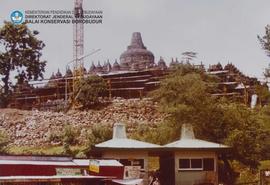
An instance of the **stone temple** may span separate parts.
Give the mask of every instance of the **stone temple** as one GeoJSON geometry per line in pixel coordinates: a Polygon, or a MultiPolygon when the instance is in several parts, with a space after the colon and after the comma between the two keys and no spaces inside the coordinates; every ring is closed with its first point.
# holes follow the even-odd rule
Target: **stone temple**
{"type": "Polygon", "coordinates": [[[131,44],[128,46],[126,51],[121,54],[120,59],[120,67],[123,69],[130,70],[141,70],[153,67],[154,65],[154,56],[152,52],[148,50],[147,49],[144,45],[142,40],[141,33],[137,32],[134,32],[132,35],[131,44]]]}
{"type": "MultiPolygon", "coordinates": [[[[165,60],[161,57],[155,61],[155,58],[152,52],[147,49],[143,42],[141,33],[137,32],[133,32],[130,45],[128,45],[126,50],[120,55],[120,63],[116,60],[112,63],[108,60],[103,63],[103,65],[98,61],[95,66],[94,62],[89,70],[84,69],[84,75],[85,77],[93,75],[101,76],[107,83],[108,90],[105,96],[112,98],[112,97],[133,98],[141,98],[146,96],[149,92],[154,90],[159,87],[161,80],[165,78],[165,76],[172,73],[179,64],[182,64],[176,59],[172,59],[171,62],[166,64],[165,60]]],[[[53,74],[50,79],[44,80],[43,85],[33,86],[35,85],[26,84],[16,87],[10,107],[30,109],[35,108],[41,109],[52,105],[47,102],[56,102],[72,96],[73,90],[72,86],[73,72],[69,68],[63,76],[58,69],[57,73],[53,74]]],[[[216,91],[211,95],[219,97],[226,97],[249,104],[251,101],[252,95],[255,93],[256,85],[260,85],[260,82],[255,78],[248,77],[243,74],[233,65],[229,63],[224,67],[219,63],[216,65],[209,66],[207,71],[202,64],[193,66],[202,70],[211,75],[215,76],[220,80],[218,81],[216,91]]]]}
{"type": "MultiPolygon", "coordinates": [[[[101,65],[99,61],[96,66],[92,63],[88,73],[91,74],[110,74],[111,72],[126,71],[144,71],[148,70],[159,69],[164,70],[168,68],[163,58],[161,56],[157,63],[155,63],[155,58],[153,53],[147,49],[143,42],[142,37],[140,32],[134,32],[132,35],[131,42],[129,46],[127,46],[127,49],[120,56],[120,63],[118,63],[116,59],[114,63],[111,64],[109,61],[104,62],[104,65],[101,65]]],[[[177,59],[172,59],[172,62],[170,63],[170,67],[174,66],[175,64],[179,63],[177,59]]]]}

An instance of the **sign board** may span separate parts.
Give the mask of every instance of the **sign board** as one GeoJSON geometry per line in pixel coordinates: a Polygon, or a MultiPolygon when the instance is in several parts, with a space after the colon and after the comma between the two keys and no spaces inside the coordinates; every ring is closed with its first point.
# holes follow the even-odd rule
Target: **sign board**
{"type": "Polygon", "coordinates": [[[95,159],[89,161],[89,171],[97,173],[99,173],[100,169],[99,168],[99,161],[97,160],[93,160],[95,159]]]}
{"type": "Polygon", "coordinates": [[[270,184],[270,169],[263,169],[265,170],[260,170],[260,184],[262,185],[266,184],[270,184]]]}
{"type": "Polygon", "coordinates": [[[148,170],[151,171],[158,171],[156,170],[160,169],[159,157],[154,157],[150,156],[152,157],[148,157],[148,170]]]}
{"type": "Polygon", "coordinates": [[[268,171],[264,171],[264,173],[265,177],[269,177],[270,179],[270,170],[268,171]]]}
{"type": "Polygon", "coordinates": [[[56,168],[56,175],[61,176],[78,176],[82,175],[81,170],[82,169],[74,168],[56,168]]]}
{"type": "Polygon", "coordinates": [[[139,166],[125,166],[124,169],[124,179],[136,179],[140,178],[140,171],[141,167],[139,166]]]}

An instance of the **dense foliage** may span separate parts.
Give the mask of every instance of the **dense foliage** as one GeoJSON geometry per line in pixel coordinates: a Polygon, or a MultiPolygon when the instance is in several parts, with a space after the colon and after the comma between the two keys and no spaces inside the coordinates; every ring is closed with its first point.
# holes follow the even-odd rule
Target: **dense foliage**
{"type": "Polygon", "coordinates": [[[81,103],[84,108],[90,108],[95,106],[99,104],[100,102],[100,97],[104,96],[107,90],[107,85],[105,81],[102,77],[96,76],[90,76],[90,77],[83,79],[79,84],[77,89],[78,93],[78,95],[77,99],[79,103],[81,103]]]}
{"type": "Polygon", "coordinates": [[[4,85],[3,90],[6,97],[10,94],[10,89],[11,83],[10,78],[12,70],[17,72],[15,78],[17,78],[19,83],[21,83],[25,80],[28,80],[42,78],[46,62],[41,60],[41,51],[44,47],[46,45],[35,37],[39,33],[36,31],[31,32],[25,24],[16,25],[9,22],[5,22],[4,26],[0,30],[0,47],[2,51],[0,53],[0,76],[2,76],[2,81],[4,85]]]}
{"type": "MultiPolygon", "coordinates": [[[[159,102],[161,110],[165,112],[169,115],[166,122],[159,125],[156,131],[157,134],[153,134],[153,131],[146,136],[141,136],[149,141],[161,144],[165,144],[180,138],[180,133],[181,125],[187,123],[192,124],[195,130],[195,135],[199,138],[219,143],[223,143],[232,147],[231,154],[222,156],[223,163],[226,171],[228,171],[228,176],[224,178],[231,184],[234,178],[230,179],[234,174],[231,167],[230,162],[234,160],[238,161],[242,164],[254,169],[258,167],[260,160],[265,159],[269,159],[270,147],[269,143],[270,139],[270,125],[268,119],[270,110],[268,107],[252,109],[243,104],[229,101],[223,98],[216,99],[210,94],[214,85],[215,79],[209,77],[201,71],[194,68],[189,64],[181,64],[176,72],[162,81],[160,88],[156,90],[153,94],[154,99],[159,102]]],[[[269,97],[269,91],[264,92],[264,97],[269,97]]]]}
{"type": "Polygon", "coordinates": [[[88,135],[87,144],[87,148],[85,150],[85,154],[88,155],[89,155],[91,150],[92,150],[96,143],[97,144],[98,144],[108,140],[112,139],[112,128],[105,125],[100,125],[96,124],[98,125],[94,125],[88,135]]]}
{"type": "MultiPolygon", "coordinates": [[[[258,35],[257,37],[260,43],[262,48],[266,53],[269,58],[270,56],[270,25],[267,25],[265,28],[265,35],[261,36],[258,35]]],[[[264,76],[268,78],[270,77],[270,64],[268,68],[267,67],[264,73],[264,76]]]]}

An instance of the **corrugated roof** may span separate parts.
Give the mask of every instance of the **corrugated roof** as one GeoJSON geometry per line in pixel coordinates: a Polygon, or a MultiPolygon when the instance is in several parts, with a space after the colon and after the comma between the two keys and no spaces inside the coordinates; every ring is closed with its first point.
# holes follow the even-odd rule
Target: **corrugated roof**
{"type": "Polygon", "coordinates": [[[89,175],[87,176],[1,176],[0,179],[1,182],[9,182],[7,181],[14,182],[21,182],[19,181],[25,182],[29,181],[30,182],[36,182],[34,181],[42,182],[42,180],[49,180],[47,181],[53,180],[51,181],[55,180],[68,179],[74,179],[72,180],[79,179],[100,179],[113,178],[110,176],[97,176],[89,175]]]}
{"type": "Polygon", "coordinates": [[[62,156],[41,156],[25,155],[2,155],[4,156],[0,156],[0,160],[16,160],[33,161],[58,161],[56,162],[70,161],[74,158],[70,157],[62,156]]]}
{"type": "Polygon", "coordinates": [[[59,161],[61,162],[53,161],[42,161],[26,160],[0,160],[0,165],[45,165],[62,166],[76,166],[76,164],[71,161],[59,161]]]}
{"type": "MultiPolygon", "coordinates": [[[[0,159],[0,165],[42,165],[61,166],[89,166],[89,160],[92,160],[90,159],[72,159],[69,161],[63,161],[65,160],[60,161],[54,160],[56,161],[44,160],[34,160],[36,159],[28,160],[23,159],[25,158],[19,159],[19,157],[16,159],[7,159],[9,160],[4,159],[0,159]]],[[[105,159],[106,160],[96,160],[98,161],[100,166],[124,166],[116,160],[110,159],[109,160],[105,159]]]]}
{"type": "MultiPolygon", "coordinates": [[[[99,162],[99,166],[124,166],[121,163],[116,160],[96,160],[99,162]]],[[[89,166],[89,159],[74,159],[73,162],[78,165],[81,166],[89,166]]]]}

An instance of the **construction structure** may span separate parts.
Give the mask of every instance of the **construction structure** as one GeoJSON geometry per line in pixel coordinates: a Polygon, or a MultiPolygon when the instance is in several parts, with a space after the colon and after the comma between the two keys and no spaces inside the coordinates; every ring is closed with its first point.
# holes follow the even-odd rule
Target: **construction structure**
{"type": "MultiPolygon", "coordinates": [[[[256,89],[258,86],[262,87],[264,86],[268,88],[266,84],[261,84],[259,80],[257,78],[251,77],[245,75],[241,72],[231,63],[229,63],[223,67],[219,62],[218,64],[214,65],[210,65],[207,72],[209,75],[213,75],[217,77],[219,81],[217,85],[217,91],[212,94],[213,96],[222,97],[226,97],[236,101],[242,102],[248,105],[250,104],[252,100],[252,96],[256,94],[256,89]]],[[[261,105],[267,103],[259,99],[261,105]]]]}
{"type": "Polygon", "coordinates": [[[83,75],[83,58],[82,58],[84,54],[84,35],[83,14],[83,10],[82,6],[83,0],[75,0],[74,11],[74,15],[73,34],[73,58],[74,66],[73,75],[75,80],[76,80],[83,75]]]}
{"type": "MultiPolygon", "coordinates": [[[[42,81],[26,83],[16,86],[12,101],[10,107],[29,109],[36,108],[41,109],[44,107],[56,107],[60,108],[66,105],[67,101],[67,98],[74,98],[74,88],[71,88],[79,79],[93,75],[101,76],[107,83],[107,88],[108,90],[106,95],[110,98],[114,97],[131,98],[141,98],[147,95],[151,91],[157,88],[164,77],[174,71],[176,66],[180,64],[177,58],[171,60],[169,66],[161,56],[157,62],[155,62],[155,58],[152,52],[146,49],[141,36],[140,32],[135,32],[132,36],[130,45],[127,48],[120,56],[120,63],[118,63],[116,59],[113,63],[108,60],[102,66],[98,60],[96,66],[93,62],[89,70],[85,69],[78,55],[78,51],[82,53],[83,43],[78,46],[74,40],[74,52],[76,48],[74,63],[75,66],[73,71],[69,68],[66,69],[66,74],[63,75],[59,70],[48,79],[42,81]]],[[[223,67],[219,62],[217,65],[212,65],[206,70],[202,63],[196,66],[210,75],[215,75],[218,79],[217,87],[213,95],[219,97],[225,96],[249,105],[252,97],[256,92],[256,86],[261,85],[257,79],[249,77],[240,72],[233,64],[229,63],[223,67]]],[[[81,4],[78,4],[78,10],[82,11],[81,4]]],[[[80,41],[82,37],[77,35],[80,41]]]]}

